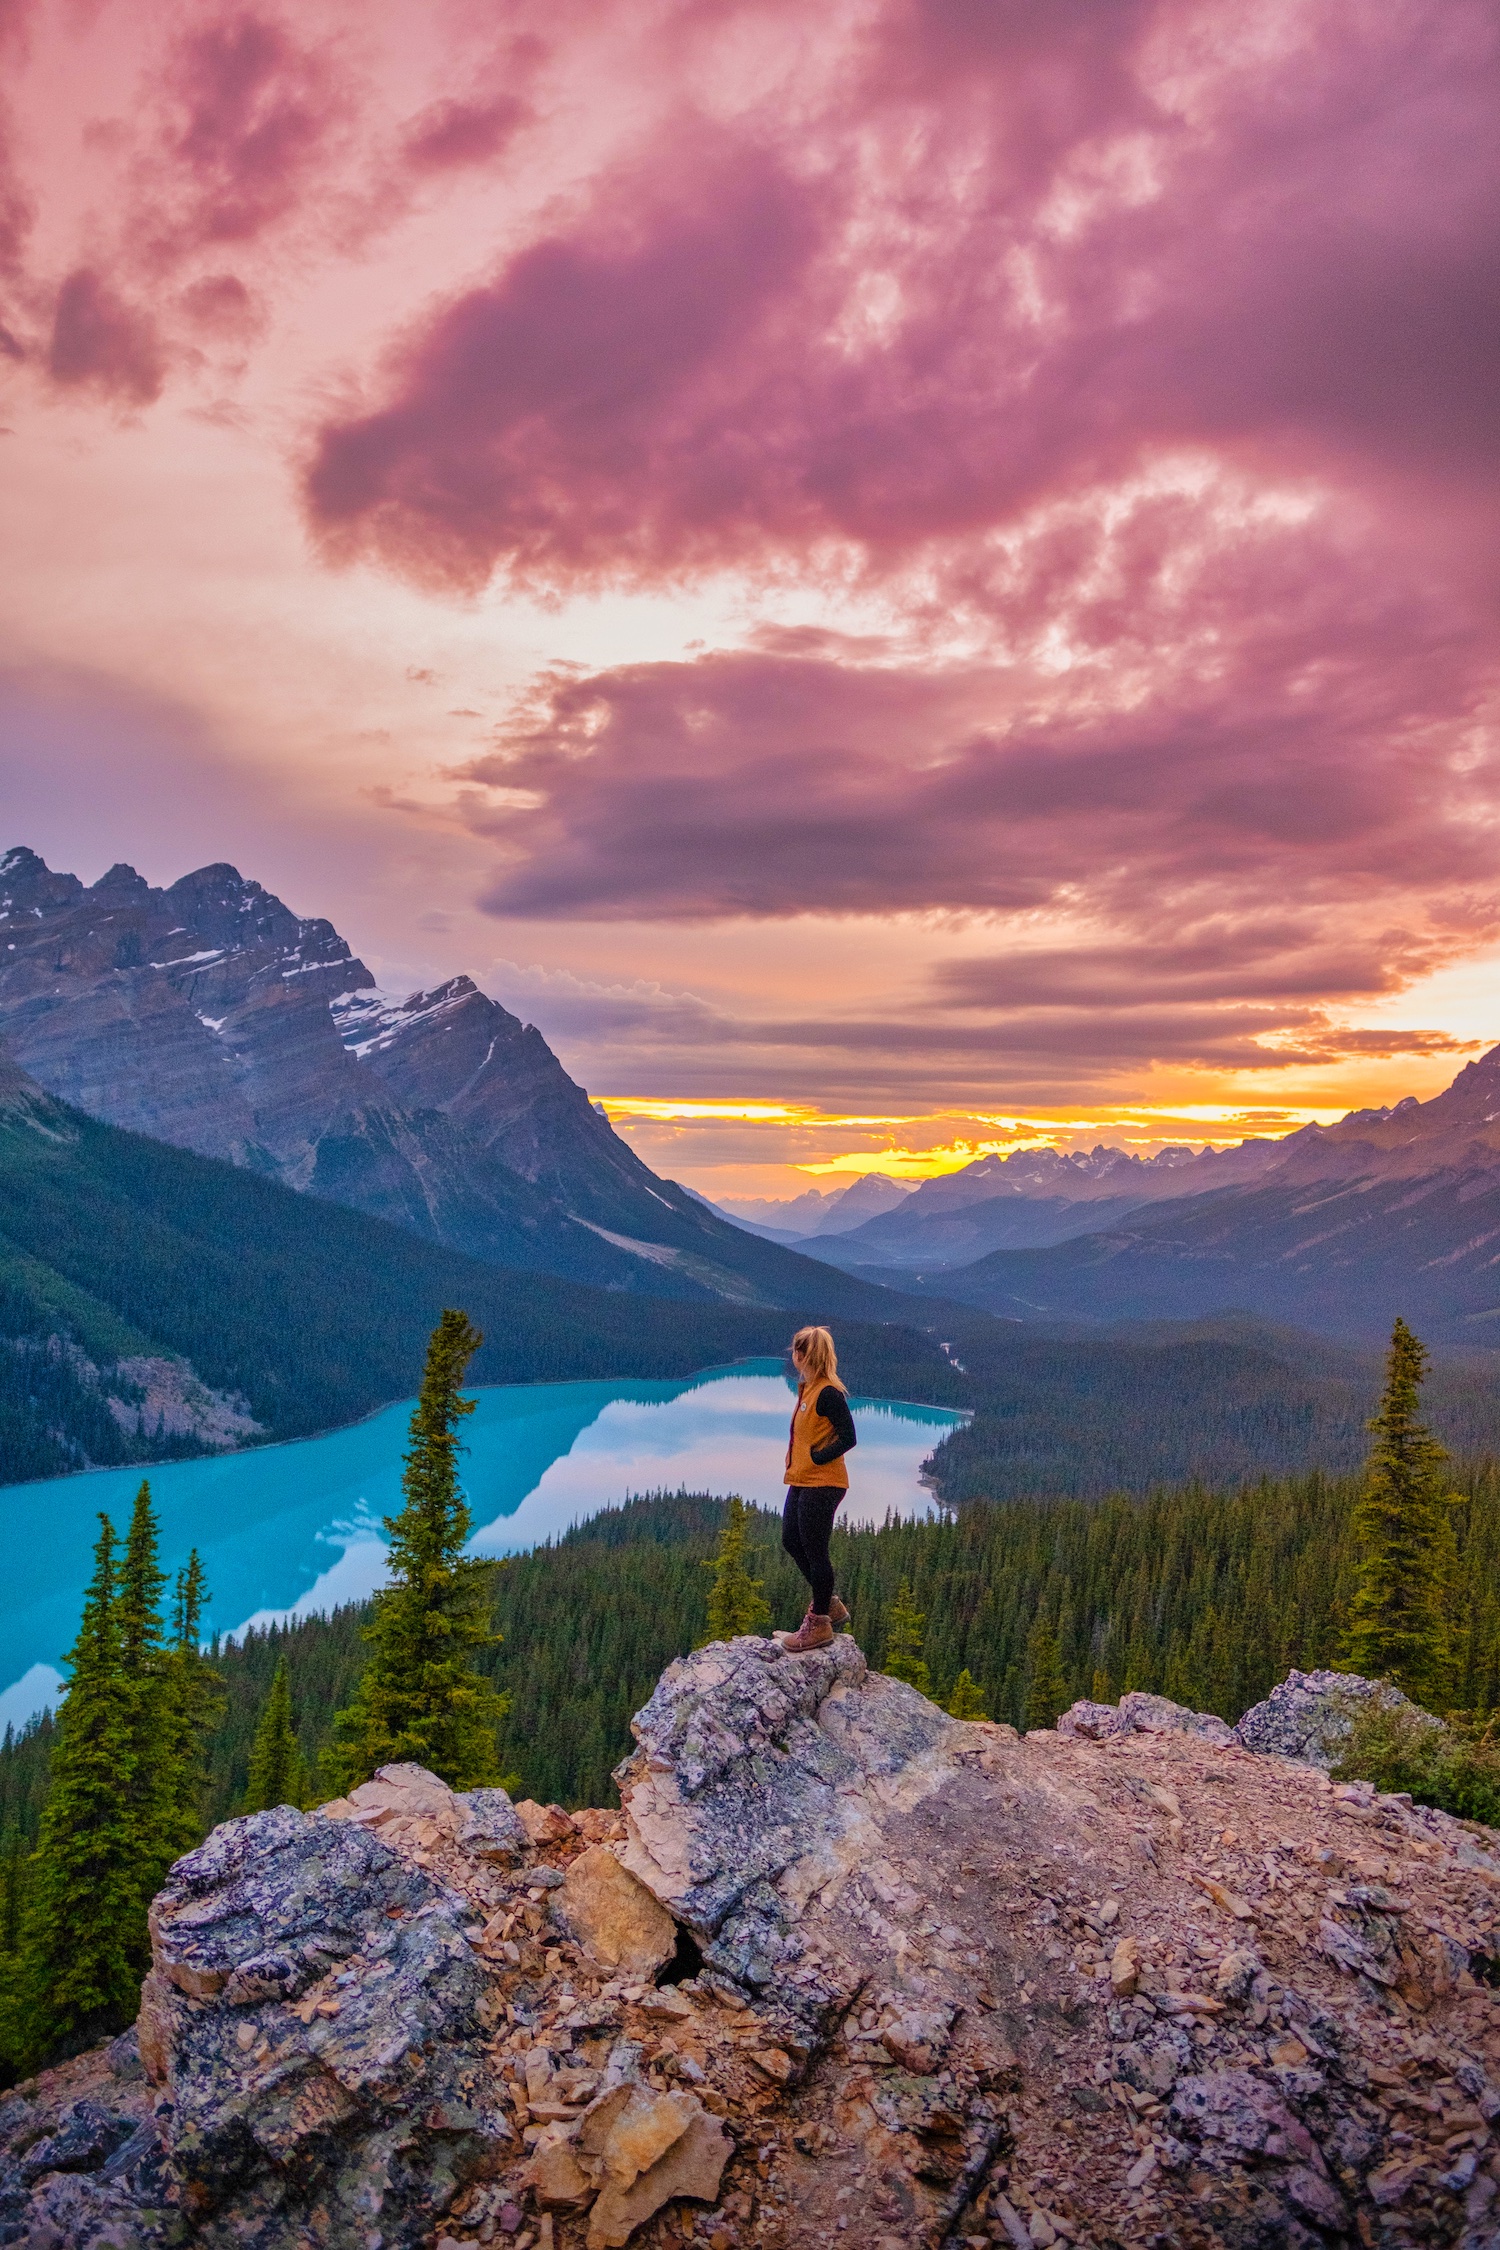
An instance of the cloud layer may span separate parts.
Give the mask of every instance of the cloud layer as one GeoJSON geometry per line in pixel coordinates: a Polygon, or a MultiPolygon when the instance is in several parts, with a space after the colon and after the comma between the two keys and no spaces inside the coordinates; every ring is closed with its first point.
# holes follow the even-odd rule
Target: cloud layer
{"type": "MultiPolygon", "coordinates": [[[[1500,291],[1500,17],[1481,0],[843,0],[814,12],[782,0],[570,0],[490,12],[452,4],[176,0],[0,0],[0,380],[21,445],[120,449],[119,594],[164,636],[177,613],[152,572],[154,490],[127,445],[235,431],[187,504],[208,557],[273,515],[300,557],[265,603],[357,647],[361,802],[466,869],[489,856],[479,900],[511,952],[528,922],[572,965],[547,1000],[601,1071],[786,1088],[870,1100],[921,1085],[1014,1099],[1177,1072],[1225,1080],[1447,1050],[1442,1024],[1393,1010],[1409,985],[1500,941],[1495,579],[1500,291]],[[887,983],[809,997],[781,936],[806,920],[879,930],[887,983]],[[388,634],[347,620],[373,614],[486,623],[467,671],[414,635],[374,689],[388,634]],[[724,924],[739,955],[711,992],[674,969],[724,924]],[[411,711],[430,690],[434,719],[408,755],[411,711]]],[[[259,669],[294,684],[303,643],[268,626],[259,669]]],[[[241,617],[225,603],[224,670],[241,680],[241,617]]],[[[310,740],[337,701],[308,688],[310,740]]]]}
{"type": "Polygon", "coordinates": [[[1041,13],[1017,0],[891,2],[852,39],[835,31],[790,110],[783,94],[723,121],[680,115],[670,138],[600,176],[567,217],[412,330],[391,357],[375,409],[328,424],[307,475],[312,521],[336,551],[373,551],[403,570],[471,587],[498,570],[523,583],[638,582],[702,569],[811,562],[830,544],[881,573],[924,559],[942,570],[1046,497],[1125,477],[1163,451],[1208,448],[1259,475],[1470,483],[1477,461],[1495,461],[1492,374],[1500,311],[1496,21],[1483,5],[1397,4],[1376,14],[1340,0],[1263,10],[1065,0],[1041,13]]]}

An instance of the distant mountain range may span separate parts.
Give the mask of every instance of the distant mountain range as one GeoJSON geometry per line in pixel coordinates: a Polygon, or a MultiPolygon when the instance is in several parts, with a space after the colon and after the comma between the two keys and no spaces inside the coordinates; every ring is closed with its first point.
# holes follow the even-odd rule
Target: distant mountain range
{"type": "Polygon", "coordinates": [[[709,1205],[719,1214],[766,1239],[786,1244],[811,1243],[856,1229],[873,1216],[893,1210],[916,1191],[916,1185],[873,1172],[856,1178],[843,1188],[827,1191],[812,1188],[791,1199],[721,1199],[709,1205]]]}
{"type": "Polygon", "coordinates": [[[838,1242],[819,1241],[817,1255],[850,1270],[890,1267],[928,1272],[967,1265],[995,1249],[1047,1246],[1095,1230],[1153,1202],[1252,1180],[1275,1160],[1282,1142],[1252,1139],[1227,1150],[1170,1147],[1147,1159],[1109,1146],[1067,1153],[1044,1149],[985,1156],[958,1171],[922,1183],[910,1197],[844,1232],[838,1242]]]}
{"type": "MultiPolygon", "coordinates": [[[[918,1276],[899,1268],[904,1282],[1029,1323],[1199,1318],[1233,1309],[1351,1339],[1377,1337],[1401,1313],[1429,1340],[1478,1350],[1500,1347],[1500,1052],[1500,1046],[1463,1068],[1446,1091],[1424,1103],[1411,1096],[1388,1109],[1363,1110],[1327,1127],[1311,1125],[1276,1142],[1254,1143],[1168,1170],[1174,1191],[1155,1203],[1140,1199],[1126,1215],[1080,1196],[1069,1201],[1066,1238],[1045,1246],[995,1248],[975,1260],[918,1276]],[[1215,1163],[1243,1163],[1241,1179],[1214,1178],[1215,1163]]],[[[852,1262],[858,1246],[879,1249],[879,1229],[896,1229],[918,1218],[919,1196],[899,1211],[842,1239],[836,1253],[852,1262]]],[[[992,1197],[953,1213],[979,1233],[1017,1207],[992,1197]]],[[[893,1281],[899,1272],[887,1258],[879,1263],[893,1281]]],[[[878,1260],[866,1255],[860,1269],[871,1273],[878,1260]]]]}
{"type": "MultiPolygon", "coordinates": [[[[374,1218],[488,1266],[554,1275],[610,1291],[886,1322],[908,1316],[913,1292],[1032,1324],[1204,1319],[1234,1310],[1352,1340],[1381,1336],[1399,1311],[1433,1342],[1500,1348],[1500,1047],[1463,1069],[1445,1093],[1224,1150],[1169,1148],[1148,1160],[1114,1148],[988,1156],[912,1192],[878,1175],[771,1207],[777,1222],[721,1210],[641,1164],[540,1036],[462,976],[404,998],[383,994],[329,921],[301,918],[227,864],[211,865],[158,890],[121,864],[89,888],[22,847],[0,859],[0,1044],[37,1088],[95,1119],[200,1153],[374,1218]]],[[[139,1417],[158,1410],[146,1378],[139,1417]]]]}
{"type": "Polygon", "coordinates": [[[205,867],[160,890],[120,863],[89,887],[21,847],[0,859],[0,1044],[40,1088],[93,1117],[257,1172],[493,1264],[558,1274],[617,1291],[883,1316],[874,1289],[747,1232],[639,1162],[541,1037],[462,976],[404,998],[385,995],[328,920],[301,918],[227,863],[205,867]]]}

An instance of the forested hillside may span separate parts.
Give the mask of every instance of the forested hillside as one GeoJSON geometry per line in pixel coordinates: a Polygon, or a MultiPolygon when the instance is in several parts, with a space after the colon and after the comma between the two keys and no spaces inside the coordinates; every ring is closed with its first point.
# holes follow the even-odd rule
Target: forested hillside
{"type": "MultiPolygon", "coordinates": [[[[593,1376],[676,1376],[746,1355],[780,1350],[797,1319],[827,1316],[816,1294],[795,1313],[750,1305],[687,1304],[499,1269],[333,1203],[298,1195],[269,1178],[102,1124],[40,1097],[0,1105],[0,1484],[102,1462],[167,1457],[199,1446],[166,1433],[127,1437],[107,1403],[130,1403],[137,1387],[119,1365],[154,1353],[180,1356],[205,1386],[244,1407],[264,1434],[284,1439],[335,1426],[415,1389],[427,1336],[444,1304],[462,1304],[487,1336],[473,1379],[488,1383],[593,1376]]],[[[951,1403],[963,1388],[934,1342],[914,1331],[840,1323],[857,1381],[900,1394],[951,1403]]]]}
{"type": "MultiPolygon", "coordinates": [[[[946,1698],[963,1668],[979,1683],[990,1715],[1023,1723],[1039,1666],[1057,1663],[1061,1699],[1146,1686],[1234,1720],[1292,1667],[1320,1667],[1336,1657],[1352,1582],[1351,1513],[1358,1482],[1316,1474],[1223,1492],[1196,1485],[1139,1499],[973,1504],[955,1518],[836,1533],[836,1564],[861,1646],[880,1663],[896,1588],[907,1579],[925,1616],[925,1653],[935,1693],[946,1698]]],[[[684,1495],[635,1501],[497,1569],[494,1614],[501,1640],[483,1666],[512,1699],[501,1752],[526,1793],[568,1804],[610,1802],[609,1771],[630,1747],[629,1722],[666,1663],[704,1635],[710,1559],[725,1509],[719,1499],[684,1495]]],[[[206,1819],[233,1812],[245,1787],[251,1737],[278,1658],[287,1656],[303,1751],[314,1763],[364,1659],[360,1610],[350,1609],[215,1652],[230,1698],[211,1747],[212,1789],[206,1819]]],[[[1462,1642],[1456,1701],[1471,1710],[1500,1704],[1500,1472],[1490,1463],[1456,1472],[1462,1642]]],[[[50,1721],[0,1751],[0,1854],[34,1834],[50,1721]]],[[[779,1622],[795,1623],[806,1592],[779,1551],[777,1519],[753,1516],[752,1557],[779,1622]]]]}
{"type": "MultiPolygon", "coordinates": [[[[940,1330],[963,1364],[974,1420],[945,1440],[933,1461],[932,1487],[947,1503],[1027,1497],[1094,1497],[1198,1480],[1222,1489],[1259,1476],[1354,1469],[1368,1448],[1366,1424],[1381,1388],[1382,1354],[1241,1316],[1182,1323],[1137,1323],[1097,1332],[1059,1334],[999,1321],[972,1322],[950,1309],[940,1330]]],[[[1474,1354],[1439,1360],[1428,1377],[1424,1408],[1441,1440],[1458,1456],[1500,1455],[1500,1357],[1474,1354]]]]}

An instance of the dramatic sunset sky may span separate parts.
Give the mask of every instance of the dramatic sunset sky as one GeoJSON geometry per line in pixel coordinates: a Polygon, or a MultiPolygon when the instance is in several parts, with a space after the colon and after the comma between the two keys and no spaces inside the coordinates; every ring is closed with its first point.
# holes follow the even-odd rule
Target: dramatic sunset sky
{"type": "Polygon", "coordinates": [[[124,858],[157,883],[221,858],[341,928],[385,985],[404,991],[464,968],[544,1032],[652,1163],[711,1192],[796,1193],[815,1167],[928,1170],[1028,1138],[1222,1141],[1439,1085],[1500,1027],[1500,771],[1494,731],[1500,332],[1500,18],[1492,0],[500,0],[0,1],[0,835],[90,879],[124,858]]]}

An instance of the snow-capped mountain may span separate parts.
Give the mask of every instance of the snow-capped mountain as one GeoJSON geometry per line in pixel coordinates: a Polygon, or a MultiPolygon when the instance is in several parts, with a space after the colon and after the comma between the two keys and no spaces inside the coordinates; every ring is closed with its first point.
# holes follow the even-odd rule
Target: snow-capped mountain
{"type": "Polygon", "coordinates": [[[327,919],[298,917],[260,885],[220,862],[158,889],[121,863],[88,888],[21,847],[0,859],[0,1038],[18,1065],[49,1093],[110,1123],[269,1173],[297,1188],[365,1211],[489,1260],[650,1293],[804,1305],[812,1294],[836,1311],[865,1306],[875,1293],[746,1233],[643,1165],[554,1056],[543,1037],[462,976],[404,999],[385,995],[327,919]]]}

